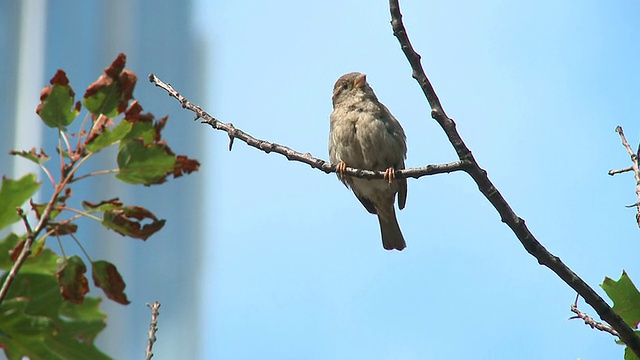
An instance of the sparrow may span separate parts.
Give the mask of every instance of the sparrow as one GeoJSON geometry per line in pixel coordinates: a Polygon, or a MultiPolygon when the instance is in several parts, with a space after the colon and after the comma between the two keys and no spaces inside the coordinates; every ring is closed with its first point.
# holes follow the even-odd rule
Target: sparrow
{"type": "Polygon", "coordinates": [[[380,101],[366,80],[366,75],[355,71],[341,76],[334,85],[332,98],[333,110],[330,117],[329,155],[331,164],[335,164],[338,177],[351,190],[369,213],[377,215],[380,227],[383,246],[386,250],[403,250],[406,244],[397,221],[394,204],[397,193],[399,210],[405,208],[407,193],[407,178],[395,178],[395,170],[404,169],[407,149],[406,144],[406,136],[400,123],[380,101]],[[352,168],[385,172],[385,179],[364,179],[348,176],[344,172],[347,166],[352,168]]]}

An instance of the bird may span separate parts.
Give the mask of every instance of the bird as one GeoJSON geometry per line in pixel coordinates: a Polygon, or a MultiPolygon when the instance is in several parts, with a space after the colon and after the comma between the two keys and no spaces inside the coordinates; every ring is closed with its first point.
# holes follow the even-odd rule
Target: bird
{"type": "Polygon", "coordinates": [[[407,150],[405,133],[400,123],[380,101],[366,79],[366,75],[358,72],[352,72],[341,76],[335,83],[332,98],[333,110],[330,116],[329,153],[331,165],[336,165],[337,176],[355,195],[369,213],[377,215],[384,249],[389,250],[404,250],[406,244],[397,220],[394,205],[397,193],[399,210],[405,207],[407,195],[407,178],[395,178],[395,170],[404,169],[407,150]],[[384,179],[363,179],[350,176],[344,173],[347,166],[352,168],[385,172],[384,179]]]}

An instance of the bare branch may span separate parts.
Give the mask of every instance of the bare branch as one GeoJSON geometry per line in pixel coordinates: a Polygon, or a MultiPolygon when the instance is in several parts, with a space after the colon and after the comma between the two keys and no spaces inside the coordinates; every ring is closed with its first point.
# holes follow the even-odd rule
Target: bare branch
{"type": "Polygon", "coordinates": [[[612,175],[614,175],[631,171],[633,171],[633,167],[628,167],[623,169],[613,170],[613,169],[608,171],[608,175],[614,176],[612,175]]]}
{"type": "MultiPolygon", "coordinates": [[[[225,131],[229,137],[229,150],[231,150],[233,140],[237,138],[250,146],[268,153],[274,152],[284,156],[291,161],[297,161],[307,164],[313,168],[318,169],[328,174],[336,171],[336,166],[321,159],[313,157],[310,153],[302,153],[285,146],[264,140],[258,139],[243,131],[237,128],[232,124],[222,122],[207,113],[200,107],[190,102],[170,85],[165,83],[152,73],[149,77],[150,82],[163,89],[172,97],[178,100],[181,104],[183,108],[190,110],[196,114],[195,119],[203,118],[203,123],[208,124],[215,129],[225,131]]],[[[465,167],[471,164],[462,160],[444,164],[428,165],[424,167],[396,170],[395,176],[399,178],[419,178],[423,176],[463,171],[465,167]]],[[[384,179],[384,171],[374,171],[358,169],[347,167],[345,173],[354,177],[370,179],[384,179]]]]}
{"type": "Polygon", "coordinates": [[[580,295],[577,295],[575,303],[571,305],[571,311],[577,315],[572,317],[569,319],[581,319],[588,325],[593,329],[597,329],[601,331],[610,333],[610,334],[619,337],[618,333],[609,325],[598,322],[578,309],[577,304],[580,295]]]}
{"type": "Polygon", "coordinates": [[[446,115],[431,84],[427,78],[420,62],[420,55],[416,53],[411,44],[402,21],[398,0],[390,0],[391,23],[394,34],[397,38],[405,55],[409,62],[413,71],[413,76],[419,83],[432,109],[432,116],[442,128],[456,151],[460,160],[469,164],[464,169],[474,180],[483,194],[500,214],[502,221],[509,226],[526,250],[538,260],[539,264],[546,266],[559,276],[566,283],[585,299],[588,304],[592,306],[601,318],[607,322],[618,332],[619,336],[634,353],[640,357],[640,339],[634,332],[591,287],[568,267],[557,257],[550,253],[534,236],[527,227],[524,220],[516,215],[510,206],[488,178],[486,171],[480,167],[458,133],[454,121],[446,115]]]}
{"type": "MultiPolygon", "coordinates": [[[[639,155],[634,152],[627,141],[622,126],[617,126],[615,130],[619,135],[621,139],[622,144],[626,149],[631,159],[632,164],[629,170],[634,172],[634,178],[636,182],[636,186],[635,190],[638,201],[631,207],[635,206],[637,209],[636,218],[636,222],[640,228],[640,172],[638,162],[638,157],[639,155]]],[[[611,170],[609,173],[611,174],[611,170]]]]}
{"type": "Polygon", "coordinates": [[[151,309],[152,313],[149,332],[148,333],[148,338],[145,356],[145,360],[150,360],[154,355],[152,351],[153,345],[156,341],[155,333],[157,332],[157,319],[159,315],[159,308],[161,305],[157,300],[152,304],[147,303],[147,306],[151,309]]]}

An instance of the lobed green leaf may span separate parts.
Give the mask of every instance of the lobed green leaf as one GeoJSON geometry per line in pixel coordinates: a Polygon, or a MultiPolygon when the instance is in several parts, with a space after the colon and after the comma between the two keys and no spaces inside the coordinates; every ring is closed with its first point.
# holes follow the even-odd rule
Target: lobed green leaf
{"type": "Polygon", "coordinates": [[[17,180],[14,180],[3,177],[0,189],[0,229],[1,229],[21,219],[16,210],[16,208],[25,203],[28,199],[34,195],[39,188],[41,184],[36,181],[36,176],[33,174],[28,174],[17,180]]]}
{"type": "Polygon", "coordinates": [[[618,282],[608,277],[607,276],[601,286],[614,303],[613,309],[627,324],[633,328],[637,328],[638,324],[640,321],[640,293],[624,270],[618,282]]]}

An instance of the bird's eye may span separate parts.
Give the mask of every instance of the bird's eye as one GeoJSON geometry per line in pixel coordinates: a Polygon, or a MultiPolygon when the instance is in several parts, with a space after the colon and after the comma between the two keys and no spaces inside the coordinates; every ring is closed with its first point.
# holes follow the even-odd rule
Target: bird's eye
{"type": "Polygon", "coordinates": [[[344,83],[342,86],[343,91],[344,90],[348,89],[348,83],[344,83]]]}

